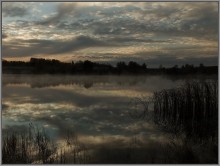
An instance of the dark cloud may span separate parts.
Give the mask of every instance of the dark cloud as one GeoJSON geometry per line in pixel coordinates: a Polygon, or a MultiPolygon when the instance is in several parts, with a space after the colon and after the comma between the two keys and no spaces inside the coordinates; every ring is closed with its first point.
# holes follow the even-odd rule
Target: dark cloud
{"type": "Polygon", "coordinates": [[[159,19],[164,18],[168,18],[176,14],[181,12],[181,6],[183,6],[183,5],[175,3],[173,3],[169,5],[165,6],[167,5],[157,5],[157,7],[153,7],[148,5],[148,3],[145,3],[144,7],[145,8],[140,10],[140,13],[144,15],[143,16],[147,17],[150,14],[152,14],[154,18],[159,19]],[[178,5],[175,5],[176,4],[178,5]]]}
{"type": "Polygon", "coordinates": [[[140,11],[140,8],[135,6],[128,5],[124,6],[123,7],[121,6],[119,7],[115,6],[111,6],[107,8],[99,7],[97,12],[96,10],[96,14],[97,14],[103,17],[104,16],[106,18],[111,17],[115,15],[119,15],[126,14],[137,11],[140,11]]]}
{"type": "Polygon", "coordinates": [[[153,59],[147,59],[143,58],[143,59],[133,57],[131,58],[119,58],[115,59],[115,62],[113,59],[111,63],[115,64],[119,61],[126,61],[124,62],[135,61],[140,63],[140,64],[144,63],[148,64],[146,65],[151,68],[152,67],[158,68],[161,65],[165,67],[172,67],[175,65],[181,66],[187,64],[192,64],[196,66],[197,66],[202,63],[203,64],[207,66],[213,66],[213,65],[217,66],[218,64],[218,58],[214,57],[195,58],[192,58],[188,57],[183,59],[179,59],[175,57],[169,56],[165,56],[167,57],[156,57],[153,59]]]}
{"type": "Polygon", "coordinates": [[[213,4],[207,3],[201,3],[203,2],[199,3],[192,4],[192,10],[191,10],[184,14],[184,10],[182,13],[183,16],[180,21],[181,21],[180,26],[180,32],[182,32],[182,36],[187,35],[199,37],[205,36],[216,35],[218,34],[218,23],[219,19],[217,7],[217,3],[211,3],[213,4]]]}
{"type": "Polygon", "coordinates": [[[86,23],[90,21],[90,19],[94,18],[95,17],[94,15],[99,9],[99,7],[93,6],[92,7],[86,6],[81,6],[76,3],[62,3],[57,6],[57,10],[55,15],[48,18],[44,20],[38,21],[37,20],[36,24],[41,25],[46,25],[53,24],[61,28],[64,28],[61,26],[63,26],[67,27],[76,25],[79,21],[81,25],[81,23],[86,22],[86,23]],[[73,22],[74,18],[75,20],[77,17],[77,22],[73,22]],[[87,18],[83,18],[81,21],[81,17],[85,17],[87,18]],[[67,22],[71,22],[70,24],[66,24],[67,22]],[[91,18],[89,17],[92,16],[91,18]],[[69,26],[66,26],[67,25],[69,26]]]}
{"type": "Polygon", "coordinates": [[[94,34],[99,35],[122,35],[126,37],[126,35],[137,34],[151,32],[153,31],[149,29],[149,25],[145,22],[143,22],[130,18],[122,18],[118,17],[120,18],[116,18],[106,21],[97,21],[90,24],[89,26],[93,32],[94,34]]]}
{"type": "Polygon", "coordinates": [[[161,40],[145,39],[141,38],[127,37],[115,37],[108,40],[109,41],[122,44],[125,43],[133,43],[131,42],[140,43],[156,43],[167,42],[169,41],[161,40]]]}
{"type": "Polygon", "coordinates": [[[9,43],[4,43],[2,49],[2,53],[3,57],[26,56],[30,56],[38,54],[60,54],[78,50],[91,47],[107,47],[116,45],[113,43],[108,43],[104,41],[97,40],[87,36],[80,36],[68,41],[48,40],[38,40],[34,39],[30,40],[19,40],[9,43]]]}
{"type": "Polygon", "coordinates": [[[3,33],[2,35],[2,39],[4,39],[8,37],[8,35],[3,33]]]}
{"type": "Polygon", "coordinates": [[[148,66],[159,67],[159,65],[162,65],[166,67],[171,67],[175,65],[179,65],[179,66],[187,64],[193,64],[198,66],[201,63],[208,66],[211,65],[218,65],[218,57],[191,57],[181,58],[170,56],[169,55],[165,56],[158,55],[151,59],[145,61],[150,65],[148,66]]]}
{"type": "Polygon", "coordinates": [[[69,21],[73,18],[79,17],[78,18],[77,22],[81,22],[81,23],[85,22],[87,23],[90,21],[95,19],[99,19],[99,17],[106,17],[104,18],[110,17],[111,19],[112,15],[120,15],[126,13],[135,11],[139,9],[138,7],[130,6],[129,5],[125,7],[116,7],[112,6],[107,8],[103,8],[102,6],[85,6],[79,5],[76,3],[62,3],[57,6],[57,11],[55,15],[46,19],[47,20],[40,21],[36,24],[46,25],[51,24],[57,24],[66,25],[61,23],[69,21]],[[81,21],[82,16],[83,18],[82,20],[81,21]],[[85,17],[86,15],[86,18],[84,18],[85,17]]]}
{"type": "Polygon", "coordinates": [[[20,6],[22,5],[17,6],[16,4],[11,4],[5,3],[7,4],[3,3],[2,6],[2,12],[3,16],[8,17],[22,17],[28,14],[28,8],[25,6],[20,6]]]}
{"type": "Polygon", "coordinates": [[[69,3],[64,3],[59,5],[58,5],[57,9],[57,13],[53,16],[45,20],[38,22],[38,24],[46,25],[54,23],[58,23],[61,22],[64,17],[67,17],[67,15],[72,14],[75,12],[73,11],[78,9],[75,7],[77,7],[74,3],[68,4],[69,3]]]}
{"type": "Polygon", "coordinates": [[[210,5],[205,5],[207,6],[202,5],[200,6],[198,6],[187,14],[186,19],[183,19],[182,22],[181,29],[185,31],[188,31],[195,34],[202,36],[213,35],[213,34],[216,35],[218,34],[218,25],[219,19],[218,14],[218,10],[214,10],[216,9],[216,6],[210,5]]]}
{"type": "MultiPolygon", "coordinates": [[[[215,4],[201,3],[193,3],[191,7],[189,3],[183,3],[183,5],[180,3],[172,3],[169,5],[160,5],[156,8],[148,8],[144,10],[143,9],[137,10],[128,17],[125,13],[120,13],[119,17],[115,17],[106,21],[102,21],[100,22],[96,21],[92,23],[89,27],[93,29],[94,34],[105,35],[126,35],[146,33],[155,33],[156,35],[179,36],[205,37],[216,36],[218,32],[218,11],[216,8],[215,4]],[[139,14],[143,15],[137,18],[132,18],[132,15],[139,14]],[[187,12],[186,8],[191,8],[193,9],[187,12]]],[[[148,4],[146,2],[146,7],[148,4]]],[[[109,15],[109,17],[114,15],[109,15]]]]}
{"type": "Polygon", "coordinates": [[[212,56],[209,56],[210,52],[206,52],[197,50],[190,50],[186,51],[182,50],[172,52],[172,48],[170,51],[166,51],[166,54],[162,51],[142,52],[138,52],[133,54],[129,54],[111,53],[96,54],[92,56],[95,60],[99,61],[99,58],[103,60],[99,62],[105,62],[110,63],[114,65],[119,61],[123,61],[127,63],[131,61],[134,61],[139,63],[140,64],[145,63],[150,67],[157,67],[160,65],[162,65],[166,67],[171,67],[175,65],[180,65],[191,64],[198,65],[201,63],[208,66],[211,65],[218,65],[218,59],[217,52],[213,51],[212,56]],[[95,57],[98,56],[97,58],[95,57]]]}
{"type": "Polygon", "coordinates": [[[87,36],[80,36],[71,41],[63,42],[59,42],[56,44],[57,48],[53,51],[49,53],[52,54],[64,53],[67,52],[74,51],[90,47],[97,47],[108,46],[108,44],[99,40],[91,38],[87,36]]]}

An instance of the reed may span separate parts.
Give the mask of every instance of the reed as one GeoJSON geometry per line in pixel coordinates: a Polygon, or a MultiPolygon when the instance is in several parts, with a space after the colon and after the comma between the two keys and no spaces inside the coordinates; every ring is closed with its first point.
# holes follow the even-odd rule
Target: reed
{"type": "Polygon", "coordinates": [[[38,128],[36,128],[32,125],[30,125],[28,130],[24,133],[20,133],[14,132],[10,134],[11,133],[7,133],[3,136],[2,153],[2,163],[5,164],[5,163],[10,164],[22,164],[26,163],[26,164],[35,162],[39,162],[44,164],[51,163],[54,161],[54,157],[56,150],[56,148],[53,144],[53,143],[45,133],[45,131],[38,128]]]}
{"type": "Polygon", "coordinates": [[[30,124],[27,130],[22,133],[15,132],[9,133],[10,132],[4,133],[2,143],[2,163],[5,164],[60,164],[64,164],[68,163],[77,164],[82,163],[84,164],[89,162],[91,157],[88,155],[86,146],[78,141],[77,135],[69,135],[65,138],[66,144],[61,147],[55,144],[48,136],[43,128],[39,128],[31,124],[30,124]]]}
{"type": "Polygon", "coordinates": [[[153,97],[154,109],[154,122],[168,130],[172,131],[175,133],[180,131],[185,133],[188,138],[196,138],[196,140],[203,140],[207,139],[216,140],[218,133],[218,86],[216,81],[207,81],[205,82],[190,82],[186,83],[180,87],[175,89],[171,89],[159,91],[154,93],[153,97]]]}
{"type": "Polygon", "coordinates": [[[136,98],[132,98],[130,102],[129,101],[129,105],[131,110],[132,111],[128,112],[130,117],[133,119],[138,120],[142,119],[140,120],[146,119],[146,117],[150,118],[149,115],[149,109],[148,111],[149,104],[150,102],[144,97],[138,98],[140,97],[134,97],[136,98]]]}

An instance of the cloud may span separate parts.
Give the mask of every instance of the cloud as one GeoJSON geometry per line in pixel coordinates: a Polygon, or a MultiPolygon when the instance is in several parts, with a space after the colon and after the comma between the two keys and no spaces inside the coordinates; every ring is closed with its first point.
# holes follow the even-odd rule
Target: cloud
{"type": "Polygon", "coordinates": [[[152,2],[138,3],[91,3],[65,2],[67,3],[59,3],[55,15],[43,20],[35,22],[35,25],[55,25],[58,31],[76,31],[100,36],[107,35],[116,35],[129,36],[139,34],[153,33],[159,36],[163,35],[168,36],[189,36],[207,38],[216,38],[218,31],[218,11],[216,2],[211,2],[207,3],[203,2],[197,2],[193,3],[189,2],[162,2],[164,3],[152,2]]]}
{"type": "Polygon", "coordinates": [[[143,51],[131,53],[97,53],[93,55],[89,56],[85,56],[83,57],[79,56],[79,59],[85,59],[92,58],[96,61],[98,61],[102,63],[110,63],[115,65],[117,62],[122,61],[126,62],[133,61],[137,62],[140,64],[145,63],[150,67],[158,67],[160,64],[166,67],[171,67],[177,64],[178,65],[190,64],[199,65],[201,62],[205,65],[218,65],[218,51],[215,49],[207,50],[201,46],[202,47],[198,47],[189,46],[189,47],[180,48],[182,47],[173,48],[170,48],[152,51],[143,51]]]}
{"type": "Polygon", "coordinates": [[[18,3],[13,3],[3,2],[2,5],[2,13],[4,17],[22,17],[28,14],[28,8],[25,6],[21,5],[18,3]]]}
{"type": "Polygon", "coordinates": [[[112,17],[112,15],[120,15],[124,13],[132,12],[137,10],[140,8],[131,5],[121,6],[122,7],[116,6],[113,5],[116,3],[111,3],[111,6],[105,6],[105,7],[100,3],[98,6],[97,3],[86,3],[80,2],[82,3],[76,2],[71,2],[73,3],[68,2],[62,3],[58,4],[56,13],[55,15],[50,17],[45,20],[39,21],[38,24],[44,25],[53,24],[57,24],[61,22],[70,21],[69,19],[71,19],[75,20],[76,17],[80,18],[77,20],[84,21],[79,19],[86,17],[87,21],[89,17],[93,18],[112,17]]]}
{"type": "Polygon", "coordinates": [[[136,11],[140,11],[140,8],[135,6],[130,5],[122,6],[114,6],[110,5],[110,6],[103,8],[105,7],[101,7],[101,6],[97,8],[99,10],[95,12],[97,13],[96,14],[103,17],[104,15],[105,19],[107,17],[113,17],[111,16],[126,14],[131,13],[136,11]]]}
{"type": "Polygon", "coordinates": [[[117,59],[122,59],[128,57],[141,61],[144,56],[147,58],[159,55],[178,57],[179,59],[192,56],[199,57],[218,56],[218,50],[217,46],[218,40],[218,2],[212,2],[136,2],[128,3],[122,2],[118,3],[110,2],[109,3],[89,2],[85,3],[81,2],[71,2],[62,3],[57,3],[47,4],[46,8],[38,8],[36,9],[49,17],[46,18],[40,17],[36,20],[28,19],[17,19],[12,22],[3,23],[3,32],[9,36],[3,43],[3,57],[27,57],[35,55],[40,56],[44,55],[48,57],[53,55],[60,60],[69,60],[73,58],[77,60],[82,57],[99,61],[107,61],[111,62],[117,59]],[[146,55],[138,54],[146,50],[149,52],[146,55]],[[50,14],[44,11],[49,8],[50,14]],[[73,56],[67,53],[74,52],[73,56]]]}
{"type": "Polygon", "coordinates": [[[8,36],[8,35],[3,33],[2,35],[2,39],[6,39],[8,36]]]}
{"type": "Polygon", "coordinates": [[[74,51],[90,47],[100,47],[107,46],[107,43],[100,41],[96,39],[91,38],[87,36],[79,36],[74,39],[75,40],[64,42],[59,42],[56,44],[57,48],[53,51],[49,53],[52,54],[56,54],[63,53],[67,52],[74,51]]]}
{"type": "Polygon", "coordinates": [[[57,7],[57,13],[53,16],[48,18],[48,19],[38,22],[38,24],[44,25],[48,25],[49,24],[61,22],[63,18],[64,17],[68,14],[73,14],[74,10],[77,10],[76,6],[77,8],[76,4],[72,3],[68,4],[69,3],[61,3],[63,4],[59,4],[57,7]]]}
{"type": "Polygon", "coordinates": [[[52,24],[60,26],[61,25],[66,25],[62,23],[66,23],[75,24],[79,21],[84,21],[79,19],[81,19],[81,17],[85,16],[88,22],[88,20],[89,16],[93,15],[99,8],[95,6],[92,6],[82,5],[86,3],[79,3],[75,2],[71,3],[69,2],[65,2],[57,5],[56,11],[55,15],[48,18],[44,20],[38,21],[35,23],[38,25],[48,25],[52,24]]]}
{"type": "Polygon", "coordinates": [[[215,39],[215,37],[218,33],[218,25],[219,19],[217,7],[218,6],[217,3],[210,3],[212,4],[206,3],[202,3],[200,4],[194,5],[194,6],[189,13],[188,11],[183,18],[182,18],[180,26],[181,31],[184,32],[188,33],[193,36],[200,37],[205,37],[210,36],[210,37],[215,39]]]}
{"type": "Polygon", "coordinates": [[[206,37],[211,35],[213,37],[217,35],[218,29],[218,16],[217,3],[213,2],[214,3],[175,3],[177,2],[169,3],[152,3],[146,2],[145,9],[138,8],[131,13],[127,12],[119,13],[116,18],[113,13],[108,15],[106,14],[104,18],[108,18],[106,20],[93,22],[89,27],[93,29],[94,34],[105,35],[128,35],[154,32],[156,35],[177,36],[185,36],[202,37],[206,37]]]}
{"type": "Polygon", "coordinates": [[[151,16],[157,19],[160,18],[158,19],[164,18],[168,18],[176,14],[181,12],[181,7],[185,5],[182,3],[178,4],[180,3],[171,3],[167,2],[165,3],[161,2],[157,3],[158,2],[154,3],[143,3],[143,9],[141,10],[141,14],[143,14],[143,16],[147,17],[149,15],[153,15],[151,16]]]}
{"type": "MultiPolygon", "coordinates": [[[[140,63],[146,62],[145,63],[150,67],[158,67],[160,64],[166,67],[171,67],[175,65],[179,65],[180,66],[186,64],[191,64],[198,65],[201,63],[208,66],[209,65],[218,65],[218,57],[216,56],[203,57],[199,57],[200,54],[198,53],[192,55],[191,52],[188,52],[189,55],[184,57],[182,56],[185,54],[181,54],[181,51],[176,54],[172,55],[172,53],[152,52],[143,52],[137,53],[138,57],[133,56],[132,60],[136,61],[140,63]]],[[[132,59],[130,58],[123,58],[123,59],[128,62],[132,59]]],[[[116,61],[118,61],[117,58],[116,61]]]]}
{"type": "Polygon", "coordinates": [[[108,40],[109,41],[121,44],[122,46],[124,42],[125,43],[133,43],[131,42],[140,43],[157,43],[168,42],[170,41],[162,40],[146,39],[141,38],[129,37],[114,37],[108,40]]]}
{"type": "Polygon", "coordinates": [[[23,56],[32,56],[38,54],[61,54],[91,47],[107,47],[116,45],[113,43],[106,43],[105,41],[101,41],[96,39],[94,39],[88,36],[79,36],[70,40],[66,41],[50,40],[38,40],[34,39],[28,40],[19,40],[7,43],[8,42],[3,43],[2,52],[3,57],[11,57],[18,56],[16,57],[23,56]]]}
{"type": "Polygon", "coordinates": [[[130,58],[123,58],[117,57],[119,58],[112,59],[111,63],[114,64],[115,64],[119,61],[124,61],[128,63],[130,61],[135,61],[141,64],[144,63],[146,63],[149,68],[155,67],[157,68],[161,65],[163,65],[165,67],[174,67],[172,66],[177,65],[180,67],[183,65],[188,64],[192,64],[196,66],[197,66],[202,63],[203,64],[207,66],[213,66],[213,65],[217,66],[218,64],[218,58],[216,57],[205,57],[201,58],[191,57],[193,58],[188,57],[183,59],[180,59],[176,57],[170,56],[158,56],[156,57],[151,59],[143,58],[144,59],[134,57],[130,58]]]}
{"type": "Polygon", "coordinates": [[[121,35],[125,36],[126,35],[131,36],[129,35],[144,33],[149,32],[148,29],[148,25],[132,18],[128,17],[129,18],[125,18],[117,17],[119,18],[115,18],[107,20],[100,21],[96,21],[90,24],[91,32],[92,30],[95,35],[121,35]]]}
{"type": "Polygon", "coordinates": [[[167,55],[168,56],[155,56],[154,58],[147,60],[146,61],[147,65],[148,64],[150,65],[148,66],[159,67],[160,64],[166,67],[171,67],[175,65],[179,65],[179,66],[187,64],[193,64],[198,66],[201,63],[208,66],[211,65],[218,65],[218,57],[186,57],[182,59],[182,58],[175,57],[167,55]]]}

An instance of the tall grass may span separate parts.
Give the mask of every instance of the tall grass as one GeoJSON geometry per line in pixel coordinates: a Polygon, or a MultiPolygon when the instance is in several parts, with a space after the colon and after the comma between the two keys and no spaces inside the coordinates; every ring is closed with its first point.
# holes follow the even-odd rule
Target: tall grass
{"type": "Polygon", "coordinates": [[[129,103],[129,105],[131,110],[132,111],[128,112],[131,118],[137,120],[141,120],[146,119],[146,117],[150,118],[149,115],[149,109],[148,111],[149,103],[151,103],[147,101],[145,97],[140,98],[136,97],[134,99],[133,97],[129,103]]]}
{"type": "Polygon", "coordinates": [[[16,133],[18,132],[8,133],[4,134],[3,138],[2,149],[2,163],[5,164],[5,163],[10,164],[20,164],[27,163],[40,162],[44,164],[50,163],[54,162],[56,154],[56,148],[53,143],[45,133],[46,132],[42,129],[36,128],[31,125],[30,125],[28,130],[24,133],[16,133]]]}
{"type": "Polygon", "coordinates": [[[188,138],[196,138],[196,140],[204,140],[209,139],[213,140],[217,138],[218,134],[218,86],[216,81],[212,81],[208,82],[194,82],[186,83],[179,88],[173,89],[164,90],[154,93],[153,97],[154,109],[154,119],[155,123],[161,125],[166,129],[171,130],[176,133],[180,131],[185,133],[188,138]]]}
{"type": "Polygon", "coordinates": [[[78,141],[77,137],[68,135],[66,139],[66,143],[64,146],[60,147],[51,140],[48,136],[43,128],[40,129],[31,124],[30,124],[29,128],[23,133],[14,132],[10,133],[4,133],[2,143],[2,163],[5,164],[60,164],[71,163],[75,164],[82,163],[88,163],[90,159],[85,146],[78,141]]]}

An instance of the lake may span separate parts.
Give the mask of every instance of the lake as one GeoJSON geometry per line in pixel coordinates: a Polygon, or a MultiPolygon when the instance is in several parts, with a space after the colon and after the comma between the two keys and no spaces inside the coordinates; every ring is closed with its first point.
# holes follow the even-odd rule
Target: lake
{"type": "Polygon", "coordinates": [[[140,76],[101,76],[55,75],[25,75],[3,74],[2,79],[2,128],[3,134],[7,131],[23,131],[31,122],[34,126],[43,127],[52,140],[61,146],[64,146],[67,133],[73,133],[77,134],[78,140],[85,145],[88,149],[113,148],[126,148],[131,146],[131,144],[138,140],[141,146],[159,142],[164,142],[169,141],[169,135],[153,124],[151,118],[152,107],[150,105],[148,117],[143,119],[135,118],[131,115],[141,114],[144,108],[137,100],[145,101],[150,100],[151,95],[156,91],[178,87],[187,81],[194,80],[198,80],[217,79],[217,76],[189,76],[185,77],[152,75],[140,76]]]}

